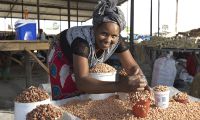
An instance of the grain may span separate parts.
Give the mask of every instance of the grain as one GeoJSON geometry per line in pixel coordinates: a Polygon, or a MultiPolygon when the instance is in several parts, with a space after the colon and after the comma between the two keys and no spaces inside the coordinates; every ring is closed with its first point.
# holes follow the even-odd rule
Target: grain
{"type": "Polygon", "coordinates": [[[32,86],[28,88],[23,91],[17,96],[16,96],[15,100],[16,102],[25,103],[37,102],[45,100],[50,98],[47,92],[44,90],[43,89],[32,86]]]}
{"type": "Polygon", "coordinates": [[[56,106],[54,106],[50,104],[43,104],[45,105],[40,105],[38,106],[30,112],[27,114],[26,119],[27,120],[57,120],[63,116],[62,109],[56,106]]]}
{"type": "Polygon", "coordinates": [[[166,86],[162,85],[158,85],[156,86],[152,89],[156,92],[164,92],[170,89],[166,86]]]}
{"type": "Polygon", "coordinates": [[[143,90],[145,91],[138,91],[129,93],[129,97],[131,102],[134,103],[135,103],[141,100],[145,100],[144,101],[148,99],[151,99],[151,95],[149,91],[147,90],[143,90]]]}
{"type": "Polygon", "coordinates": [[[90,69],[89,72],[92,73],[107,73],[116,72],[116,69],[113,67],[107,64],[103,63],[100,63],[90,69]]]}
{"type": "Polygon", "coordinates": [[[78,101],[80,100],[73,101],[62,106],[63,110],[64,110],[75,115],[83,120],[187,120],[198,120],[200,117],[200,102],[191,102],[187,104],[182,104],[178,102],[170,102],[169,108],[165,109],[161,109],[152,105],[146,118],[139,118],[135,117],[132,113],[131,106],[129,100],[125,100],[123,101],[118,99],[112,98],[107,98],[109,99],[94,101],[87,100],[83,101],[78,101]]]}
{"type": "Polygon", "coordinates": [[[176,94],[173,96],[173,99],[178,100],[187,100],[188,98],[188,94],[185,92],[180,92],[176,94]]]}

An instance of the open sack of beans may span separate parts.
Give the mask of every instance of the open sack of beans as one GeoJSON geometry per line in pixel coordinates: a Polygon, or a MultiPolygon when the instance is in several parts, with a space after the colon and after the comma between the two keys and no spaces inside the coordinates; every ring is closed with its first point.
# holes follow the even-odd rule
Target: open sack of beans
{"type": "Polygon", "coordinates": [[[63,111],[60,107],[49,104],[42,104],[44,105],[40,105],[35,108],[26,115],[26,120],[65,120],[64,112],[63,111]]]}
{"type": "Polygon", "coordinates": [[[36,108],[36,106],[43,104],[49,104],[50,102],[50,97],[46,91],[42,89],[37,87],[32,86],[24,90],[18,95],[16,96],[14,104],[14,114],[15,120],[25,120],[26,118],[26,114],[35,108],[36,108]]]}
{"type": "MultiPolygon", "coordinates": [[[[89,70],[90,73],[89,73],[91,77],[96,79],[98,80],[105,81],[109,81],[114,82],[116,79],[116,69],[113,67],[107,64],[103,63],[100,63],[98,64],[89,70]]],[[[89,97],[90,99],[95,100],[100,100],[108,98],[108,97],[113,95],[113,93],[105,93],[101,94],[90,94],[89,97]]]]}

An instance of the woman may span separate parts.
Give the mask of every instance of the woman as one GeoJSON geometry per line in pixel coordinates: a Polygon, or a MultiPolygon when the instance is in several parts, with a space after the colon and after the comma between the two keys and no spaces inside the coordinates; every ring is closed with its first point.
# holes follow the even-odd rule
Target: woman
{"type": "Polygon", "coordinates": [[[60,33],[58,38],[51,49],[49,56],[50,78],[52,90],[52,98],[55,100],[66,98],[78,95],[82,93],[102,93],[125,92],[129,92],[138,89],[143,89],[146,85],[146,81],[140,78],[143,74],[141,70],[133,58],[128,48],[125,44],[125,42],[120,39],[120,33],[125,27],[125,22],[123,12],[116,6],[118,1],[114,0],[101,0],[97,6],[93,14],[93,26],[85,26],[73,27],[60,33]],[[98,63],[105,62],[113,53],[117,53],[123,68],[124,68],[129,75],[128,80],[121,80],[117,82],[107,82],[98,80],[90,77],[89,74],[89,69],[98,63]],[[75,77],[75,82],[72,78],[72,72],[75,77]]]}

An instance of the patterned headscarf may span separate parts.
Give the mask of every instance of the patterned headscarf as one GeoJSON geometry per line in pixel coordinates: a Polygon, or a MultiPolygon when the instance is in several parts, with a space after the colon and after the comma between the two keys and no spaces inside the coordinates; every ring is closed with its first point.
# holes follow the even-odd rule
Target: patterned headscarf
{"type": "Polygon", "coordinates": [[[100,24],[104,22],[116,22],[119,26],[121,31],[124,30],[126,24],[123,12],[121,11],[119,7],[117,7],[118,0],[100,0],[98,4],[93,13],[93,24],[94,26],[98,26],[100,24]]]}

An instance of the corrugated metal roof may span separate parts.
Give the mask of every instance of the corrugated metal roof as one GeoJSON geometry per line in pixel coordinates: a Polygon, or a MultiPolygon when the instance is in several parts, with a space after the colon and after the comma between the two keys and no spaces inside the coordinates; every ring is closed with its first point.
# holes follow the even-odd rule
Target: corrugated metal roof
{"type": "MultiPolygon", "coordinates": [[[[22,10],[23,12],[26,8],[28,11],[29,15],[29,19],[37,19],[37,1],[40,1],[38,2],[39,14],[39,18],[42,20],[58,20],[67,21],[68,19],[68,0],[0,0],[0,17],[7,18],[22,18],[22,10]]],[[[70,20],[73,21],[77,21],[81,22],[86,21],[91,18],[94,8],[96,5],[98,1],[99,0],[70,0],[70,20]],[[78,19],[77,17],[78,15],[78,19]]],[[[118,0],[119,5],[123,3],[128,0],[118,0]]]]}

